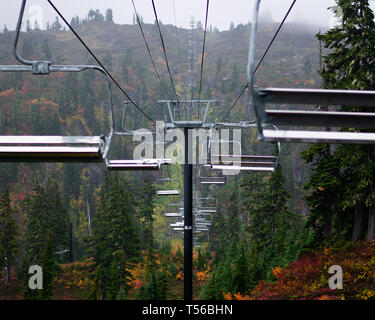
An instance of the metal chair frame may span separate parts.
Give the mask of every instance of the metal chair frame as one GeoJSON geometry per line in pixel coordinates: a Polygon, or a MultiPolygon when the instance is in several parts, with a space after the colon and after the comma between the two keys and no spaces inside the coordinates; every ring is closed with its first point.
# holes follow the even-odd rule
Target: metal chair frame
{"type": "MultiPolygon", "coordinates": [[[[150,159],[143,159],[133,160],[129,159],[121,160],[110,160],[106,157],[106,165],[109,170],[154,170],[159,170],[163,166],[172,164],[172,159],[160,159],[156,158],[150,159]]],[[[124,101],[124,105],[121,123],[121,127],[122,131],[118,131],[113,128],[113,134],[123,136],[130,136],[135,134],[138,130],[133,130],[126,128],[126,123],[125,125],[127,115],[128,107],[131,101],[124,101]]],[[[150,134],[154,134],[156,132],[150,132],[150,134]]],[[[115,126],[115,124],[112,125],[115,126]]]]}
{"type": "Polygon", "coordinates": [[[0,161],[45,162],[99,162],[104,160],[108,152],[113,134],[113,115],[112,92],[110,79],[107,73],[100,67],[93,65],[54,65],[49,61],[29,61],[20,56],[17,49],[20,32],[26,4],[26,0],[22,0],[20,11],[16,28],[13,46],[13,55],[22,65],[0,65],[0,71],[5,72],[30,72],[35,75],[47,75],[53,72],[80,72],[86,70],[95,70],[100,72],[106,76],[107,86],[109,98],[109,107],[111,126],[110,132],[107,136],[103,135],[97,136],[15,136],[0,136],[0,161]]]}
{"type": "Polygon", "coordinates": [[[248,171],[274,171],[278,164],[279,158],[281,151],[281,146],[280,142],[277,142],[277,152],[275,156],[247,155],[242,155],[242,147],[240,141],[230,140],[229,141],[223,140],[213,140],[212,135],[215,128],[217,131],[219,126],[245,128],[255,127],[255,121],[239,124],[219,123],[213,124],[210,130],[208,146],[209,162],[213,170],[225,170],[248,171]],[[223,141],[227,143],[234,143],[238,144],[240,152],[236,155],[231,155],[213,154],[212,147],[213,143],[219,143],[223,141]]]}
{"type": "Polygon", "coordinates": [[[375,129],[375,112],[356,112],[334,111],[311,111],[270,110],[265,108],[267,103],[282,104],[309,104],[323,106],[349,106],[361,108],[375,107],[375,91],[349,90],[314,89],[276,88],[259,89],[255,87],[255,77],[253,72],[257,29],[260,4],[261,0],[255,0],[254,15],[250,39],[247,72],[249,89],[255,112],[259,139],[270,142],[291,142],[314,143],[338,143],[371,144],[375,143],[375,132],[358,131],[361,129],[375,129]],[[265,125],[281,125],[309,127],[320,127],[353,128],[358,130],[347,132],[321,129],[317,131],[303,130],[265,130],[265,125]]]}

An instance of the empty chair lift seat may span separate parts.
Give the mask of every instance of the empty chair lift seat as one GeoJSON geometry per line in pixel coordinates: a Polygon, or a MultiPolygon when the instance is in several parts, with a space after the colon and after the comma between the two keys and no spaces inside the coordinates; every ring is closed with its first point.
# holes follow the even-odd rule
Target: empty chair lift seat
{"type": "MultiPolygon", "coordinates": [[[[260,89],[257,93],[257,105],[259,112],[258,114],[263,115],[260,120],[265,123],[271,123],[277,126],[333,127],[346,127],[362,129],[375,129],[375,113],[371,112],[318,111],[272,110],[263,108],[266,103],[289,104],[314,104],[324,106],[336,105],[341,106],[375,107],[375,91],[311,89],[268,88],[266,89],[260,89]]],[[[300,142],[321,143],[359,143],[363,144],[375,142],[375,133],[367,132],[318,131],[296,130],[263,130],[262,135],[265,141],[300,142]]]]}
{"type": "Polygon", "coordinates": [[[110,170],[159,170],[162,164],[163,165],[171,164],[172,160],[168,159],[142,159],[140,160],[108,160],[107,163],[107,168],[110,170]]]}
{"type": "Polygon", "coordinates": [[[212,169],[217,170],[232,170],[255,171],[273,171],[277,165],[278,157],[274,156],[269,156],[247,155],[213,155],[212,162],[212,169]]]}
{"type": "Polygon", "coordinates": [[[183,214],[181,213],[176,213],[168,212],[170,213],[166,212],[168,213],[164,213],[165,217],[169,217],[174,218],[181,217],[179,218],[183,217],[183,214]]]}
{"type": "Polygon", "coordinates": [[[0,161],[5,162],[11,161],[12,162],[69,162],[99,162],[103,160],[102,153],[105,144],[104,139],[99,136],[0,136],[0,161]]]}
{"type": "Polygon", "coordinates": [[[165,196],[172,195],[180,195],[180,190],[158,190],[156,194],[159,195],[165,196]]]}

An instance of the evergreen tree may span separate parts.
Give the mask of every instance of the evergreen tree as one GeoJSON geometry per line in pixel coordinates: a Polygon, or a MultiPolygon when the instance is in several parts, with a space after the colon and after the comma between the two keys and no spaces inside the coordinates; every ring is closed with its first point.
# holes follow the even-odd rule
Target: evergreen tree
{"type": "Polygon", "coordinates": [[[112,9],[107,9],[106,12],[106,17],[105,19],[106,23],[114,23],[113,18],[113,13],[112,9]]]}
{"type": "Polygon", "coordinates": [[[52,24],[51,27],[52,30],[57,31],[61,30],[62,26],[60,22],[58,17],[56,15],[55,20],[52,24]]]}
{"type": "Polygon", "coordinates": [[[124,290],[126,274],[126,263],[138,261],[139,256],[141,241],[138,227],[139,221],[136,214],[135,201],[133,192],[130,186],[130,182],[116,175],[112,177],[106,173],[104,182],[100,189],[99,198],[99,205],[93,223],[93,235],[91,238],[91,244],[93,248],[93,254],[98,272],[96,279],[96,284],[97,292],[91,294],[96,297],[114,299],[120,290],[124,290]]]}
{"type": "Polygon", "coordinates": [[[153,201],[155,193],[155,189],[147,177],[144,182],[143,187],[141,192],[142,196],[140,207],[140,215],[142,219],[143,231],[143,235],[144,247],[147,249],[154,247],[153,224],[154,219],[153,216],[153,201]]]}
{"type": "Polygon", "coordinates": [[[26,32],[31,32],[32,30],[30,23],[29,19],[28,21],[27,19],[26,28],[26,32]]]}
{"type": "Polygon", "coordinates": [[[70,224],[68,212],[63,202],[63,201],[59,186],[55,180],[48,179],[45,187],[46,191],[46,201],[48,205],[48,214],[50,217],[50,223],[52,235],[51,239],[53,250],[58,251],[65,250],[69,248],[69,226],[70,224]]]}
{"type": "Polygon", "coordinates": [[[49,300],[52,298],[53,282],[55,272],[54,267],[55,263],[52,243],[52,239],[49,238],[42,252],[41,257],[41,265],[43,273],[43,288],[40,292],[39,298],[43,300],[49,300]]]}
{"type": "MultiPolygon", "coordinates": [[[[374,188],[370,177],[374,177],[375,150],[374,146],[352,145],[340,145],[334,150],[328,146],[318,145],[310,148],[304,154],[305,162],[313,164],[314,173],[306,187],[310,191],[307,199],[313,213],[309,221],[316,225],[318,221],[323,222],[325,230],[316,229],[318,236],[325,237],[332,235],[348,238],[347,229],[343,227],[353,219],[352,240],[355,241],[363,238],[367,230],[375,230],[374,188]],[[328,178],[333,178],[331,184],[328,178]],[[369,213],[368,224],[366,218],[369,213]]],[[[336,89],[374,90],[375,86],[374,80],[375,70],[375,53],[373,49],[375,45],[375,36],[373,32],[375,25],[373,13],[367,0],[336,0],[337,5],[331,8],[336,15],[341,10],[342,23],[323,34],[318,34],[317,37],[330,52],[324,56],[324,65],[320,73],[322,77],[325,88],[336,89]]],[[[344,111],[367,111],[366,107],[360,109],[345,106],[344,111]]],[[[370,231],[367,239],[375,237],[370,231]]]]}
{"type": "Polygon", "coordinates": [[[45,39],[42,44],[41,48],[43,57],[43,59],[47,59],[45,60],[50,61],[52,59],[52,55],[50,50],[48,41],[49,40],[45,39]]]}
{"type": "MultiPolygon", "coordinates": [[[[259,278],[266,279],[272,279],[272,269],[276,266],[284,266],[291,261],[286,258],[288,253],[289,235],[293,227],[297,228],[299,221],[299,217],[290,211],[288,207],[289,196],[283,185],[284,181],[282,174],[282,169],[280,164],[268,179],[258,174],[245,176],[241,184],[243,203],[245,209],[248,213],[248,222],[247,231],[249,235],[250,244],[252,252],[252,280],[248,279],[249,283],[259,278]],[[256,254],[257,258],[253,255],[256,254]]],[[[291,258],[296,258],[296,255],[291,258]]]]}
{"type": "Polygon", "coordinates": [[[244,244],[242,241],[239,248],[239,252],[235,266],[233,274],[233,278],[231,286],[231,291],[234,293],[246,294],[250,287],[249,270],[249,263],[247,259],[246,249],[244,244]]]}

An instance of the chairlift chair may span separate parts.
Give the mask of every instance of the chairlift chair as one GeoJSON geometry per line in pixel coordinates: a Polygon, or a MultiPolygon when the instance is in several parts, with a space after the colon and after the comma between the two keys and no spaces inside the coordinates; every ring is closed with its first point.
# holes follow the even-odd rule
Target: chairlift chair
{"type": "Polygon", "coordinates": [[[173,230],[176,231],[184,231],[184,228],[182,227],[173,227],[173,230]]]}
{"type": "Polygon", "coordinates": [[[157,190],[156,193],[157,195],[162,196],[169,196],[180,195],[180,190],[157,190]]]}
{"type": "MultiPolygon", "coordinates": [[[[146,159],[138,159],[136,160],[132,159],[114,160],[110,160],[106,157],[106,165],[109,170],[160,170],[161,166],[168,165],[172,164],[172,159],[160,159],[156,158],[150,159],[144,158],[146,159]]],[[[129,101],[124,101],[123,113],[121,123],[121,129],[122,130],[118,131],[114,129],[113,132],[114,135],[125,136],[132,136],[136,134],[136,130],[131,130],[126,127],[126,122],[128,111],[129,106],[131,102],[129,101]]],[[[151,131],[150,134],[154,134],[151,131]]]]}
{"type": "Polygon", "coordinates": [[[212,126],[209,137],[208,151],[210,164],[213,170],[217,170],[254,171],[274,171],[278,164],[279,157],[281,150],[280,142],[277,142],[276,155],[243,155],[241,141],[233,140],[223,140],[225,139],[214,140],[212,135],[214,129],[218,130],[218,126],[229,127],[251,128],[255,126],[255,122],[247,122],[249,123],[235,124],[218,123],[212,126]],[[216,153],[217,151],[213,149],[213,144],[219,144],[226,143],[238,146],[238,154],[226,154],[216,153]]]}
{"type": "MultiPolygon", "coordinates": [[[[178,189],[168,189],[164,190],[159,187],[161,186],[157,186],[156,189],[156,194],[160,196],[175,196],[180,195],[180,190],[178,189]]],[[[174,181],[177,179],[171,178],[170,179],[166,181],[169,182],[174,181]]]]}
{"type": "Polygon", "coordinates": [[[178,221],[174,223],[172,223],[168,226],[173,227],[183,227],[184,226],[184,222],[182,221],[178,221]]]}
{"type": "Polygon", "coordinates": [[[217,208],[216,206],[214,207],[202,207],[197,209],[198,213],[215,213],[217,212],[217,208]]]}
{"type": "MultiPolygon", "coordinates": [[[[92,136],[42,136],[24,135],[0,136],[0,161],[43,162],[98,162],[103,161],[108,151],[110,145],[113,132],[111,131],[108,135],[92,136]]],[[[20,56],[17,50],[18,41],[26,4],[26,0],[22,0],[21,6],[15,33],[13,48],[13,54],[17,60],[22,64],[18,65],[0,65],[0,71],[5,72],[29,72],[35,75],[47,75],[53,72],[80,72],[86,70],[93,70],[98,71],[105,75],[109,94],[109,110],[112,123],[113,121],[113,113],[111,84],[108,74],[100,67],[93,65],[54,65],[49,61],[29,61],[20,56]]]]}
{"type": "Polygon", "coordinates": [[[181,218],[185,215],[179,209],[180,204],[178,203],[172,203],[170,204],[166,204],[164,210],[164,215],[165,217],[176,218],[181,218]]]}
{"type": "Polygon", "coordinates": [[[375,112],[353,112],[320,110],[316,111],[294,110],[280,110],[266,109],[266,104],[286,104],[330,106],[348,106],[362,108],[375,107],[375,91],[317,89],[273,88],[259,89],[255,87],[255,81],[253,72],[255,49],[260,0],[256,0],[249,48],[248,65],[247,73],[249,86],[255,113],[257,120],[258,136],[262,141],[276,142],[332,143],[336,144],[340,143],[371,144],[375,143],[375,133],[371,132],[352,130],[347,132],[330,130],[325,131],[295,130],[275,130],[265,129],[266,125],[306,127],[327,127],[340,128],[375,129],[375,112]]]}
{"type": "Polygon", "coordinates": [[[222,185],[226,184],[227,180],[225,175],[218,174],[212,175],[213,174],[204,176],[202,172],[202,169],[206,167],[201,165],[198,170],[199,174],[198,173],[200,183],[204,185],[222,185]]]}
{"type": "Polygon", "coordinates": [[[197,226],[196,231],[209,231],[209,229],[208,228],[200,227],[198,228],[197,226]]]}
{"type": "Polygon", "coordinates": [[[173,218],[182,218],[183,216],[183,214],[182,213],[166,212],[168,213],[164,213],[165,218],[166,217],[173,218]]]}

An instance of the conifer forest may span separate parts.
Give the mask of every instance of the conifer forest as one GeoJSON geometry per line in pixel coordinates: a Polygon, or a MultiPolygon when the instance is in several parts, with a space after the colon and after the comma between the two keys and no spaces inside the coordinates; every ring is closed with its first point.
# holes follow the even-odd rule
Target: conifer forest
{"type": "MultiPolygon", "coordinates": [[[[208,300],[229,303],[235,300],[375,300],[375,112],[375,41],[374,8],[369,0],[332,0],[333,6],[321,8],[322,15],[328,13],[337,20],[329,27],[290,18],[299,1],[284,1],[283,20],[275,20],[265,11],[255,14],[268,1],[250,0],[247,23],[232,22],[223,30],[210,21],[216,13],[214,1],[202,0],[202,15],[194,17],[180,10],[181,0],[168,0],[169,18],[162,10],[165,1],[125,1],[130,10],[88,8],[85,14],[69,15],[78,2],[69,9],[60,1],[39,1],[53,19],[44,18],[43,25],[30,18],[30,5],[38,6],[38,1],[18,0],[13,26],[0,21],[0,300],[208,300]],[[121,15],[131,16],[130,23],[119,23],[121,15]],[[189,25],[182,25],[183,15],[190,20],[189,25]]],[[[0,0],[1,16],[5,14],[10,0],[0,0]]]]}

